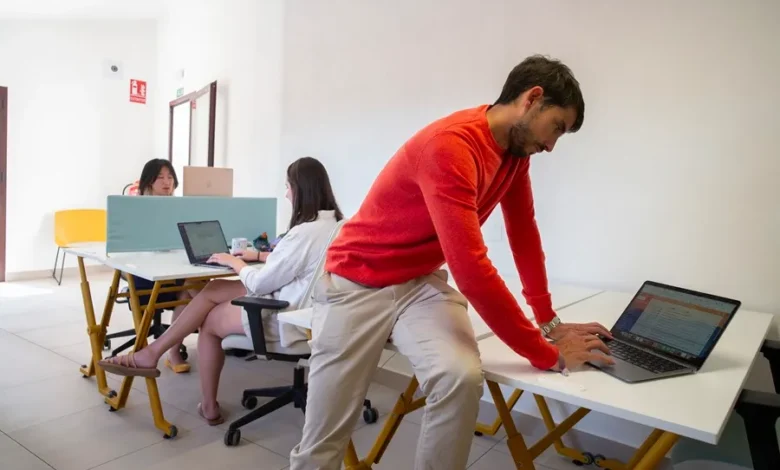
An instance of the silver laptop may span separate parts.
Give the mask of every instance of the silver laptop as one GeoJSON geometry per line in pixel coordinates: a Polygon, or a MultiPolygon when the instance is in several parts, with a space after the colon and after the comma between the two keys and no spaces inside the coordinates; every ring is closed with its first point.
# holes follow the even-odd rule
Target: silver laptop
{"type": "Polygon", "coordinates": [[[605,340],[617,364],[610,366],[594,363],[590,365],[626,382],[633,383],[694,373],[701,368],[732,318],[741,305],[739,301],[653,282],[647,280],[636,294],[611,330],[614,340],[605,340]]]}
{"type": "Polygon", "coordinates": [[[184,166],[183,171],[183,196],[215,196],[232,197],[233,193],[233,169],[229,168],[205,167],[184,166]]]}

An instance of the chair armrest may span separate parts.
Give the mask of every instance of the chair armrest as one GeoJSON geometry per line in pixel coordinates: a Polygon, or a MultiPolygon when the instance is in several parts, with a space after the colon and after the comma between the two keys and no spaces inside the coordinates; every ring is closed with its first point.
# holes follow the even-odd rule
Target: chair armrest
{"type": "Polygon", "coordinates": [[[250,297],[246,296],[232,300],[232,304],[246,308],[248,312],[258,312],[261,310],[282,310],[290,306],[289,302],[280,300],[263,298],[261,297],[250,297]]]}
{"type": "Polygon", "coordinates": [[[289,302],[279,300],[246,296],[232,300],[232,305],[243,307],[247,313],[250,335],[254,348],[255,353],[259,356],[264,356],[270,359],[267,348],[263,323],[261,313],[268,310],[275,311],[283,310],[289,306],[289,302]]]}

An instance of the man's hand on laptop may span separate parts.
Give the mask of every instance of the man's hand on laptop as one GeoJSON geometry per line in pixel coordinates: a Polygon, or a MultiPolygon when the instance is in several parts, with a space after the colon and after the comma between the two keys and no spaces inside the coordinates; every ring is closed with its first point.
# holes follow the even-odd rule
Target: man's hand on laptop
{"type": "Polygon", "coordinates": [[[614,361],[610,356],[610,350],[598,336],[613,338],[608,330],[598,323],[580,324],[566,324],[562,323],[551,331],[549,335],[554,341],[559,350],[560,361],[552,370],[560,370],[564,369],[575,370],[580,368],[587,362],[595,362],[613,366],[614,361]]]}

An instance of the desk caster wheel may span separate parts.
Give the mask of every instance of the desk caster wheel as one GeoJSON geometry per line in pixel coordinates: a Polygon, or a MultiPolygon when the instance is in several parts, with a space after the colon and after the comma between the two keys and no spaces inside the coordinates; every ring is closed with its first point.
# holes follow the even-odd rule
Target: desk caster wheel
{"type": "Polygon", "coordinates": [[[176,426],[175,425],[171,425],[169,429],[168,433],[167,433],[163,435],[164,439],[168,439],[168,440],[176,438],[178,434],[178,430],[176,426]]]}
{"type": "Polygon", "coordinates": [[[114,390],[112,390],[108,393],[107,398],[111,399],[116,397],[117,396],[117,392],[114,390]]]}
{"type": "Polygon", "coordinates": [[[258,402],[257,398],[253,396],[249,396],[243,398],[241,403],[244,408],[248,410],[252,410],[253,409],[257,406],[258,402]]]}
{"type": "Polygon", "coordinates": [[[186,361],[187,360],[189,356],[187,351],[187,347],[185,345],[181,345],[179,349],[180,355],[182,359],[182,360],[186,361]]]}
{"type": "Polygon", "coordinates": [[[596,466],[601,468],[601,463],[607,460],[605,456],[600,454],[598,454],[593,456],[594,464],[596,466]]]}
{"type": "Polygon", "coordinates": [[[112,413],[117,411],[117,408],[116,408],[112,406],[110,406],[108,410],[109,412],[113,412],[112,413]]]}
{"type": "Polygon", "coordinates": [[[474,435],[478,437],[482,437],[483,435],[483,433],[479,431],[475,431],[474,434],[474,435]]]}
{"type": "Polygon", "coordinates": [[[591,465],[594,461],[594,457],[591,453],[587,452],[583,452],[583,454],[584,460],[580,461],[581,460],[573,460],[573,463],[578,466],[582,466],[591,465]]]}
{"type": "Polygon", "coordinates": [[[111,350],[111,344],[112,344],[110,339],[105,339],[103,344],[103,348],[106,352],[107,351],[111,350]]]}
{"type": "Polygon", "coordinates": [[[238,445],[241,439],[241,434],[239,428],[234,430],[228,430],[224,437],[224,444],[229,447],[234,447],[238,445]]]}
{"type": "Polygon", "coordinates": [[[366,407],[363,412],[363,418],[365,423],[370,424],[376,423],[378,420],[378,409],[371,407],[372,408],[366,407]]]}

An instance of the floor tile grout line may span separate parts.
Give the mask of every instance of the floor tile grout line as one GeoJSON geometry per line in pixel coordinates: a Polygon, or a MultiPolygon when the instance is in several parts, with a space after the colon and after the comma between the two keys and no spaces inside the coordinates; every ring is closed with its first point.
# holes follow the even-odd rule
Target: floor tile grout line
{"type": "Polygon", "coordinates": [[[57,469],[48,462],[18,441],[12,437],[1,430],[0,429],[0,433],[18,445],[43,463],[47,466],[53,470],[57,469]]]}

